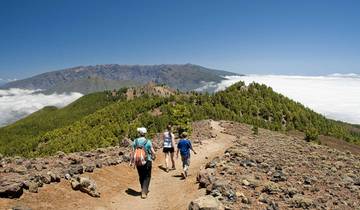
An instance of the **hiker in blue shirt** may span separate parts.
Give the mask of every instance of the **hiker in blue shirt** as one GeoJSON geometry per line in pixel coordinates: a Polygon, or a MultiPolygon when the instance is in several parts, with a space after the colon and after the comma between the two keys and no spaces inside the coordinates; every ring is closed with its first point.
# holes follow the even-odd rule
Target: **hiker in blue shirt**
{"type": "Polygon", "coordinates": [[[188,175],[188,171],[190,163],[190,150],[192,150],[196,155],[196,153],[193,148],[190,140],[188,139],[187,138],[188,134],[185,132],[183,132],[180,136],[181,138],[177,146],[178,150],[177,151],[176,157],[177,159],[180,151],[183,168],[183,176],[186,180],[186,178],[188,175]]]}
{"type": "Polygon", "coordinates": [[[131,167],[132,165],[136,166],[138,172],[140,185],[141,185],[141,198],[145,199],[146,198],[149,191],[149,187],[151,176],[152,164],[152,160],[155,160],[155,153],[151,140],[147,139],[146,138],[147,129],[143,127],[137,129],[138,133],[139,133],[140,137],[134,140],[130,157],[131,157],[130,163],[131,167]],[[139,154],[135,153],[138,152],[142,157],[143,155],[143,160],[142,158],[143,163],[140,163],[136,162],[135,157],[139,154]],[[137,151],[136,149],[140,147],[143,148],[144,152],[143,153],[145,154],[140,154],[141,150],[137,151]]]}

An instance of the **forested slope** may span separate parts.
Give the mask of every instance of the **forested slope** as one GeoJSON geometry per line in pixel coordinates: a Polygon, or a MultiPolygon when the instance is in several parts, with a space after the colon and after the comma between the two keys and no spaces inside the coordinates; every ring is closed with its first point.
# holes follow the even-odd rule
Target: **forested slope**
{"type": "Polygon", "coordinates": [[[99,92],[86,95],[80,98],[66,107],[59,109],[55,107],[46,107],[32,114],[27,117],[0,129],[0,153],[5,154],[23,154],[17,150],[26,146],[33,137],[41,135],[47,132],[70,124],[110,104],[116,102],[111,98],[109,98],[109,93],[105,92],[99,92]]]}
{"type": "MultiPolygon", "coordinates": [[[[50,111],[38,119],[38,123],[42,124],[42,118],[56,119],[61,126],[56,126],[52,129],[42,129],[42,132],[32,133],[31,137],[22,138],[14,133],[8,133],[7,137],[0,137],[0,153],[8,155],[40,156],[53,154],[57,151],[72,152],[92,149],[99,147],[104,147],[118,144],[126,137],[131,138],[135,137],[136,126],[146,126],[149,130],[149,137],[164,129],[167,123],[174,123],[179,130],[188,130],[192,121],[204,119],[229,120],[242,122],[273,130],[284,131],[295,129],[301,131],[313,130],[320,134],[332,136],[356,143],[360,142],[358,133],[350,131],[349,127],[329,119],[275,92],[267,86],[254,83],[246,86],[242,81],[224,90],[213,95],[196,93],[177,93],[168,97],[152,96],[145,94],[132,100],[126,100],[122,97],[116,98],[116,102],[103,106],[99,106],[96,111],[85,116],[76,118],[71,121],[65,120],[74,115],[72,111],[64,111],[64,118],[55,117],[50,111]],[[157,110],[156,115],[153,110],[157,110]]],[[[21,134],[23,127],[26,131],[26,126],[32,127],[25,118],[17,129],[21,134]]],[[[91,105],[84,103],[83,108],[91,105]]],[[[12,128],[9,126],[4,129],[12,128]]]]}

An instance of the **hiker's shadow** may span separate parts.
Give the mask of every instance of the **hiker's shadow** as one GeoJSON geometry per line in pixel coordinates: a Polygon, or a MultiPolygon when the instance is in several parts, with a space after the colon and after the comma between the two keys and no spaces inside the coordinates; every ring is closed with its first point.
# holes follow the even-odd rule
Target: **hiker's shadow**
{"type": "Polygon", "coordinates": [[[135,196],[140,196],[141,194],[141,192],[136,191],[130,188],[129,188],[126,190],[125,191],[128,195],[135,196]]]}
{"type": "Polygon", "coordinates": [[[180,180],[184,180],[185,179],[183,175],[181,174],[177,174],[179,175],[174,175],[171,177],[179,178],[180,180]]]}
{"type": "Polygon", "coordinates": [[[166,172],[166,168],[164,166],[160,165],[159,167],[158,165],[158,168],[166,172]]]}

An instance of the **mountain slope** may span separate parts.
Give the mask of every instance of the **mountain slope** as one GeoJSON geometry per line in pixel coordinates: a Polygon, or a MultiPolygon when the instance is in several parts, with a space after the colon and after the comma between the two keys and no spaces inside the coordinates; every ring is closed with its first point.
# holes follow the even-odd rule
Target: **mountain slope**
{"type": "Polygon", "coordinates": [[[55,107],[46,107],[8,126],[0,128],[0,153],[6,154],[17,153],[22,153],[21,148],[28,147],[31,141],[30,139],[44,134],[49,131],[66,126],[112,103],[115,101],[108,97],[108,93],[102,92],[85,95],[74,102],[63,108],[59,109],[55,107]],[[2,151],[5,147],[7,151],[2,151]]]}
{"type": "Polygon", "coordinates": [[[203,82],[220,82],[224,78],[221,76],[236,75],[235,73],[210,69],[200,66],[191,64],[179,65],[129,65],[107,64],[109,65],[82,66],[41,74],[33,77],[8,83],[1,87],[4,88],[13,88],[36,89],[41,89],[55,92],[68,91],[72,91],[85,93],[102,90],[119,85],[119,87],[129,85],[129,83],[136,84],[144,84],[148,82],[153,81],[159,84],[165,84],[173,88],[186,91],[195,89],[201,87],[203,82]],[[91,78],[101,78],[105,84],[101,88],[97,87],[91,78]],[[74,82],[80,80],[83,82],[74,82]],[[118,81],[118,84],[113,81],[118,81]]]}
{"type": "Polygon", "coordinates": [[[50,88],[43,92],[47,93],[45,94],[50,94],[55,92],[62,93],[67,92],[65,93],[75,92],[73,91],[79,92],[85,94],[107,90],[119,89],[120,88],[140,85],[133,81],[117,80],[106,80],[102,78],[98,77],[89,77],[87,78],[83,78],[78,80],[74,80],[70,82],[61,82],[53,87],[50,88]]]}
{"type": "MultiPolygon", "coordinates": [[[[213,95],[196,93],[186,94],[172,94],[165,97],[157,96],[144,91],[147,88],[135,91],[143,94],[130,100],[119,100],[104,106],[99,106],[94,112],[72,121],[67,121],[61,118],[52,116],[51,112],[37,119],[38,124],[47,124],[46,118],[56,119],[62,126],[46,129],[41,133],[23,136],[15,135],[23,132],[22,130],[30,127],[37,128],[26,122],[27,118],[23,119],[24,124],[11,131],[13,125],[0,129],[1,134],[8,133],[0,136],[0,153],[7,155],[14,155],[35,156],[50,155],[60,150],[67,152],[85,151],[95,148],[119,144],[125,138],[134,138],[136,134],[136,127],[143,126],[147,127],[150,136],[162,131],[169,122],[173,123],[179,132],[183,130],[189,130],[189,124],[193,121],[205,119],[228,120],[241,122],[278,131],[297,130],[301,131],[314,130],[320,134],[337,137],[353,143],[360,143],[359,133],[355,132],[342,124],[325,118],[300,104],[289,99],[275,92],[267,86],[254,83],[246,86],[242,81],[224,90],[213,95]]],[[[66,119],[71,118],[73,111],[64,112],[66,119]]],[[[84,108],[90,105],[86,103],[84,108]]],[[[124,93],[129,91],[123,89],[124,93]]]]}

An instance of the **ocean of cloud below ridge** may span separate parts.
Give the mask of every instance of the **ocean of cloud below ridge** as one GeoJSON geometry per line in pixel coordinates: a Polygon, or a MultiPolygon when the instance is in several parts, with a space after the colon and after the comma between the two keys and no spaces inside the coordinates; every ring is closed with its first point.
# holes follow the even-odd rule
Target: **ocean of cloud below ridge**
{"type": "Polygon", "coordinates": [[[221,82],[217,84],[206,84],[208,90],[210,88],[216,91],[224,90],[226,88],[239,81],[243,81],[247,84],[254,82],[264,84],[273,88],[273,90],[301,103],[317,112],[322,114],[329,118],[356,124],[360,124],[360,75],[356,74],[334,74],[326,76],[300,76],[278,75],[258,75],[236,76],[228,76],[221,82]]]}
{"type": "Polygon", "coordinates": [[[14,88],[7,90],[0,90],[0,114],[1,112],[0,121],[0,127],[7,125],[16,121],[32,113],[41,109],[46,106],[50,106],[63,107],[74,101],[82,96],[82,94],[75,92],[67,94],[59,94],[55,93],[50,95],[46,95],[38,91],[40,90],[31,90],[23,89],[14,88]]]}

